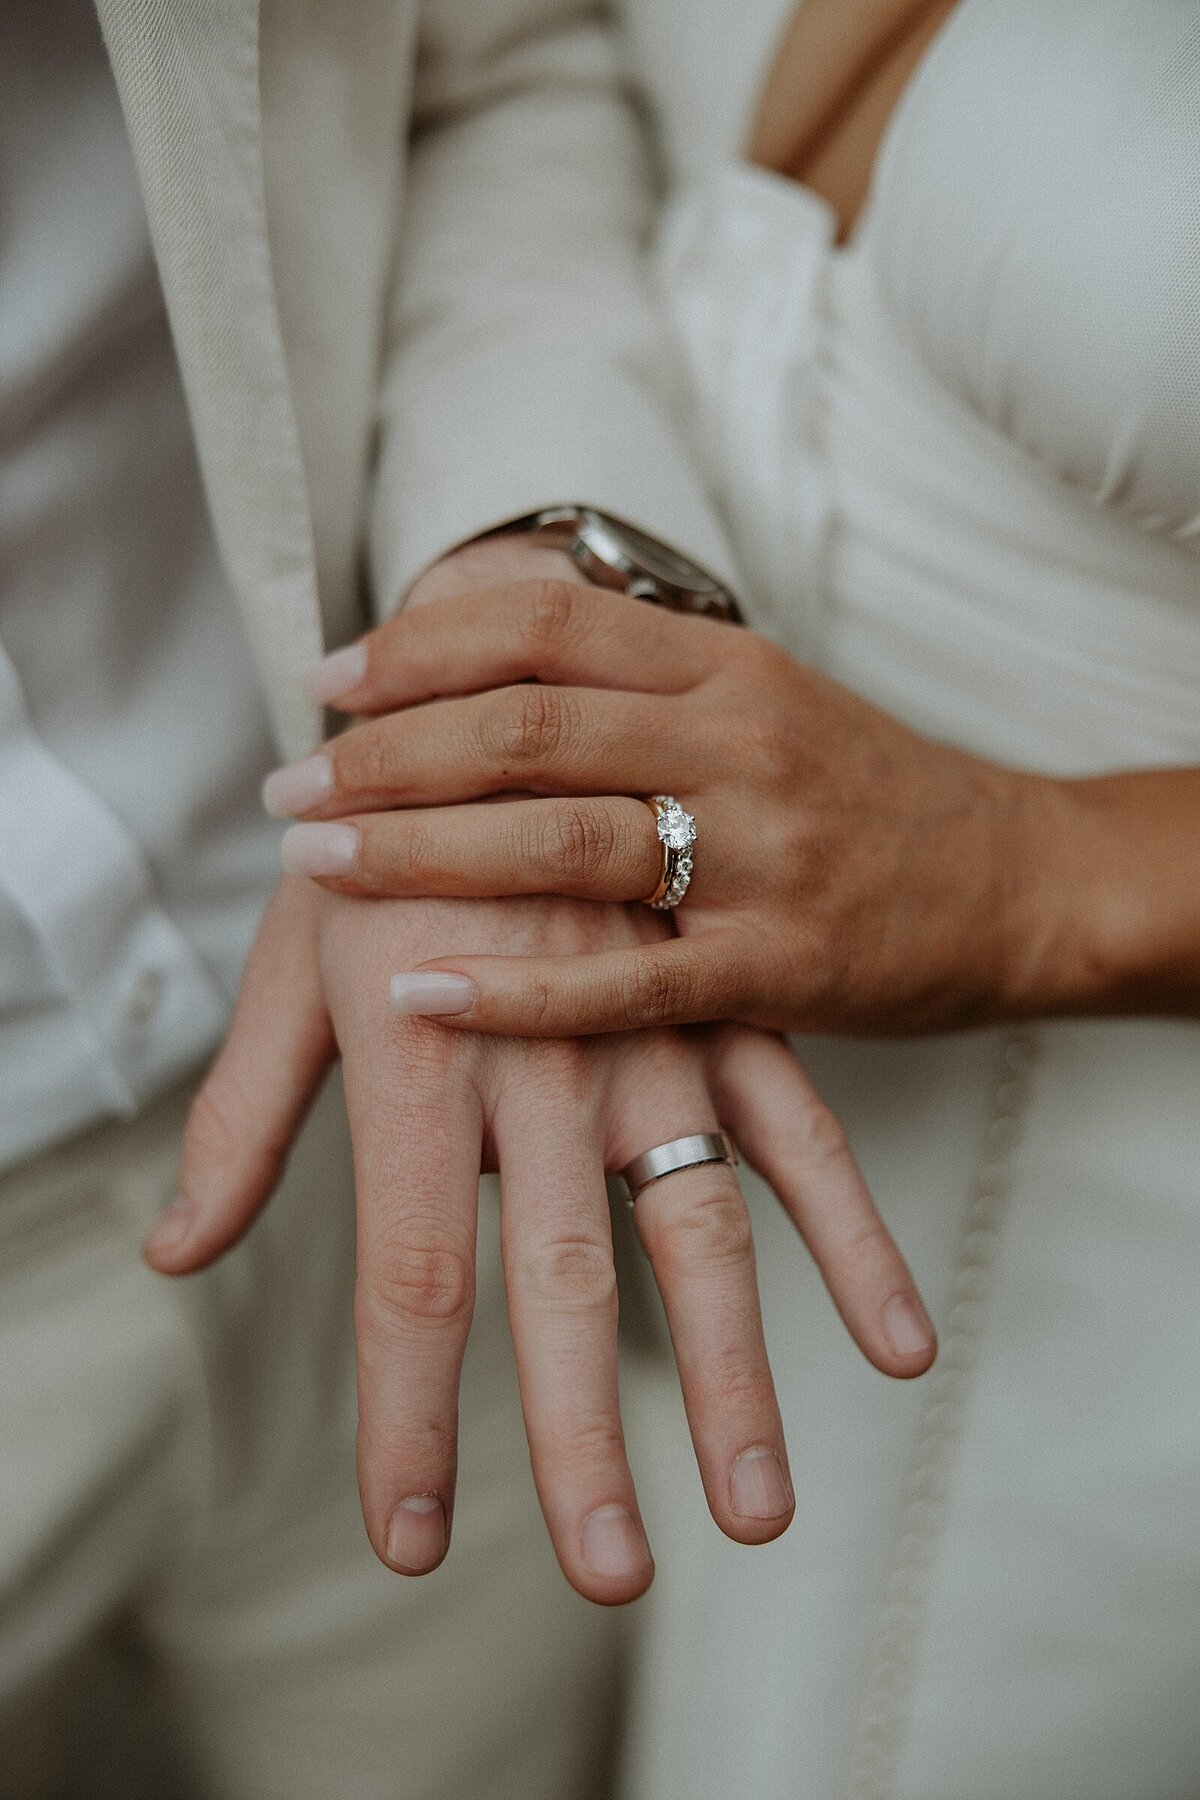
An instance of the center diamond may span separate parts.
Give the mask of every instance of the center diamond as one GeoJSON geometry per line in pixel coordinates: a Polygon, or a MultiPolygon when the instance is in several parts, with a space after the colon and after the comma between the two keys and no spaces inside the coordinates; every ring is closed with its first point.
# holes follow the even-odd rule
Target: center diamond
{"type": "Polygon", "coordinates": [[[672,850],[683,851],[695,843],[697,836],[694,817],[676,802],[662,808],[657,819],[657,833],[661,842],[672,850]]]}

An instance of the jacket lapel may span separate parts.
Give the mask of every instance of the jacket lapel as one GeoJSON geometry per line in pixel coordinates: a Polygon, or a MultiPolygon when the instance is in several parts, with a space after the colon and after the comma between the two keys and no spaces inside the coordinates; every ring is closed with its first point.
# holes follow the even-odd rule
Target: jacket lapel
{"type": "Polygon", "coordinates": [[[322,650],[311,521],[273,284],[264,194],[260,93],[258,0],[95,0],[139,172],[214,524],[262,679],[281,751],[290,756],[311,747],[319,733],[319,714],[300,694],[295,678],[322,650]]]}

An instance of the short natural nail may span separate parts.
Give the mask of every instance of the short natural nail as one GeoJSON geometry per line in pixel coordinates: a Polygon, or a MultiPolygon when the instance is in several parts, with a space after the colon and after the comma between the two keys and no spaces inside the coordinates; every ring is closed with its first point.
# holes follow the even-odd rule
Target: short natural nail
{"type": "Polygon", "coordinates": [[[893,1352],[898,1356],[905,1357],[928,1353],[936,1340],[933,1328],[920,1302],[913,1296],[902,1294],[892,1298],[884,1308],[883,1317],[884,1328],[893,1352]]]}
{"type": "Polygon", "coordinates": [[[643,1574],[651,1564],[650,1551],[641,1525],[624,1505],[615,1503],[600,1507],[585,1520],[582,1531],[582,1555],[589,1572],[596,1576],[611,1578],[628,1578],[643,1574]]]}
{"type": "Polygon", "coordinates": [[[360,833],[355,827],[342,823],[295,823],[284,834],[280,847],[281,864],[286,872],[316,877],[335,877],[348,875],[354,870],[358,857],[360,833]]]}
{"type": "Polygon", "coordinates": [[[364,643],[356,642],[333,651],[302,676],[301,685],[310,698],[321,704],[332,703],[356,689],[364,680],[367,670],[367,651],[364,643]]]}
{"type": "Polygon", "coordinates": [[[265,779],[262,791],[263,804],[268,815],[279,818],[291,816],[308,810],[328,797],[333,787],[333,770],[329,758],[321,753],[273,771],[265,779]]]}
{"type": "Polygon", "coordinates": [[[730,1475],[730,1502],[733,1512],[741,1517],[760,1520],[773,1520],[790,1512],[794,1503],[792,1491],[776,1452],[768,1446],[755,1446],[741,1453],[734,1462],[730,1475]]]}
{"type": "Polygon", "coordinates": [[[387,1560],[395,1567],[404,1573],[423,1574],[437,1566],[445,1555],[447,1544],[447,1529],[445,1508],[439,1497],[431,1494],[413,1495],[400,1502],[392,1515],[387,1538],[387,1560]]]}
{"type": "Polygon", "coordinates": [[[400,1015],[433,1016],[449,1016],[464,1013],[476,1002],[477,991],[473,982],[461,975],[434,971],[414,971],[393,976],[390,985],[391,1008],[400,1015]]]}
{"type": "Polygon", "coordinates": [[[180,1248],[190,1233],[195,1215],[194,1205],[182,1195],[176,1195],[165,1210],[155,1227],[144,1241],[143,1252],[148,1255],[172,1252],[180,1248]]]}

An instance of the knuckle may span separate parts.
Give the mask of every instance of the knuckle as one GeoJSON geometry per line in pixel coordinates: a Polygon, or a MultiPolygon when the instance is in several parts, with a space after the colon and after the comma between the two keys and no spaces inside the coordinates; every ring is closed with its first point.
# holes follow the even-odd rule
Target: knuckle
{"type": "Polygon", "coordinates": [[[567,709],[561,694],[534,682],[509,690],[503,697],[497,721],[497,748],[506,762],[525,768],[552,761],[565,740],[568,724],[567,709]]]}
{"type": "Polygon", "coordinates": [[[771,1403],[773,1396],[771,1379],[765,1364],[741,1346],[725,1348],[715,1356],[708,1378],[709,1392],[723,1413],[756,1413],[771,1403]]]}
{"type": "Polygon", "coordinates": [[[577,595],[571,583],[547,579],[532,582],[527,590],[522,624],[525,640],[535,657],[555,650],[570,634],[574,624],[577,595]]]}
{"type": "Polygon", "coordinates": [[[333,740],[327,749],[332,769],[334,793],[357,792],[373,794],[390,792],[396,784],[397,767],[388,732],[373,724],[349,732],[333,740]]]}
{"type": "Polygon", "coordinates": [[[214,1085],[210,1082],[198,1093],[189,1110],[182,1138],[184,1155],[186,1162],[225,1168],[236,1160],[238,1137],[226,1105],[219,1097],[214,1085]]]}
{"type": "Polygon", "coordinates": [[[267,1176],[282,1162],[288,1146],[282,1130],[264,1133],[262,1121],[254,1115],[231,1084],[213,1079],[206,1083],[192,1102],[182,1136],[183,1166],[190,1174],[200,1169],[226,1177],[267,1176]]]}
{"type": "Polygon", "coordinates": [[[795,733],[769,718],[759,718],[747,723],[743,753],[759,780],[771,785],[790,783],[795,765],[795,733]]]}
{"type": "Polygon", "coordinates": [[[684,998],[678,971],[671,971],[657,955],[643,954],[629,958],[622,973],[619,1003],[623,1016],[630,1025],[657,1025],[667,1023],[676,1005],[684,998]]]}
{"type": "Polygon", "coordinates": [[[473,1263],[458,1246],[432,1241],[427,1233],[419,1237],[411,1230],[395,1234],[381,1246],[376,1265],[363,1284],[362,1301],[372,1321],[386,1329],[424,1323],[467,1326],[473,1306],[475,1284],[473,1263]]]}
{"type": "Polygon", "coordinates": [[[739,1193],[722,1188],[682,1209],[666,1233],[666,1251],[673,1265],[689,1271],[710,1271],[746,1262],[753,1254],[751,1227],[748,1213],[739,1193]]]}
{"type": "Polygon", "coordinates": [[[815,1101],[800,1113],[798,1122],[806,1167],[819,1169],[850,1157],[849,1141],[843,1124],[835,1112],[823,1102],[815,1101]]]}
{"type": "Polygon", "coordinates": [[[624,1460],[625,1450],[624,1436],[619,1417],[607,1411],[577,1416],[563,1430],[560,1447],[562,1455],[577,1466],[598,1470],[611,1468],[613,1464],[624,1460]]]}
{"type": "Polygon", "coordinates": [[[611,1249],[599,1239],[581,1235],[552,1237],[531,1245],[526,1254],[522,1271],[528,1290],[533,1297],[559,1311],[598,1314],[608,1313],[615,1305],[617,1297],[616,1275],[611,1249]]]}
{"type": "MultiPolygon", "coordinates": [[[[443,873],[434,835],[421,811],[403,816],[401,834],[396,844],[396,860],[402,867],[406,881],[414,893],[427,894],[436,891],[436,884],[443,873]]],[[[368,821],[362,829],[362,863],[367,863],[373,832],[368,821]]]]}
{"type": "Polygon", "coordinates": [[[600,809],[583,804],[569,802],[555,807],[544,822],[541,855],[546,867],[560,880],[588,888],[602,884],[612,865],[614,847],[611,833],[600,809]]]}

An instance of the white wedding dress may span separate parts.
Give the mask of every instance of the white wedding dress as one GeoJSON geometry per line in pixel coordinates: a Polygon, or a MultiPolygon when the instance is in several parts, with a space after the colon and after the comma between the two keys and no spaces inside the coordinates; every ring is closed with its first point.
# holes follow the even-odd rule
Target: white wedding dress
{"type": "MultiPolygon", "coordinates": [[[[806,189],[738,164],[733,152],[784,9],[761,0],[691,0],[689,14],[641,0],[628,23],[677,185],[656,263],[696,442],[729,524],[756,623],[919,729],[1013,764],[1062,773],[1200,762],[1200,5],[1181,0],[961,0],[908,86],[883,142],[869,204],[849,246],[835,247],[830,211],[806,189]]],[[[1190,1800],[1200,1793],[1200,1028],[1186,1022],[1070,1022],[901,1044],[798,1045],[845,1124],[941,1329],[941,1359],[923,1383],[891,1385],[858,1358],[777,1207],[760,1188],[753,1195],[769,1340],[789,1436],[798,1514],[784,1540],[760,1551],[729,1546],[705,1518],[675,1412],[665,1405],[643,1487],[662,1556],[650,1613],[627,1790],[634,1800],[1190,1800]]]]}

